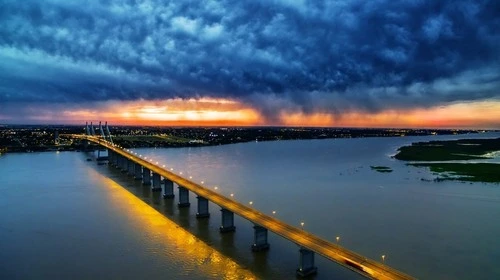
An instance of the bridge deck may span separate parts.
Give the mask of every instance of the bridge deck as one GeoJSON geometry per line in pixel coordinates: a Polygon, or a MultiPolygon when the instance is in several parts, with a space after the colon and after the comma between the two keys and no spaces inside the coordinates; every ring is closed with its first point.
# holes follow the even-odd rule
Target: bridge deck
{"type": "Polygon", "coordinates": [[[103,146],[123,156],[136,163],[138,163],[156,173],[186,188],[200,196],[204,197],[223,208],[227,209],[255,224],[260,225],[277,234],[299,245],[315,252],[366,277],[373,279],[416,279],[410,276],[381,263],[363,256],[338,245],[330,242],[301,229],[287,224],[271,216],[267,215],[236,201],[180,176],[150,162],[127,152],[96,137],[81,135],[73,135],[74,137],[83,138],[103,146]]]}

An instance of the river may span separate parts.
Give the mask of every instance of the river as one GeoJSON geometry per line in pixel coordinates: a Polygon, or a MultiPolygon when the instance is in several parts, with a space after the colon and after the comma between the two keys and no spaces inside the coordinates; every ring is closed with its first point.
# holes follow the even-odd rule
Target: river
{"type": "MultiPolygon", "coordinates": [[[[500,189],[498,184],[450,182],[427,182],[434,177],[424,168],[411,167],[391,158],[398,147],[416,141],[468,138],[499,137],[498,133],[451,136],[408,137],[256,142],[210,147],[165,149],[135,149],[135,151],[220,192],[258,209],[298,227],[302,221],[306,230],[380,262],[383,254],[385,263],[420,279],[500,279],[500,267],[496,264],[500,256],[500,223],[497,216],[500,211],[500,189]],[[380,173],[371,169],[372,164],[393,168],[393,173],[380,173]]],[[[0,279],[66,278],[85,279],[152,279],[157,278],[180,279],[294,279],[298,261],[298,246],[270,232],[269,237],[271,248],[268,252],[252,253],[253,225],[246,220],[235,217],[236,233],[219,234],[220,212],[216,205],[210,204],[211,218],[203,220],[196,220],[196,197],[191,193],[191,208],[178,209],[175,200],[167,200],[115,169],[86,159],[91,155],[76,152],[5,154],[0,157],[0,279]]],[[[317,255],[318,275],[313,279],[363,279],[356,274],[317,255]]]]}

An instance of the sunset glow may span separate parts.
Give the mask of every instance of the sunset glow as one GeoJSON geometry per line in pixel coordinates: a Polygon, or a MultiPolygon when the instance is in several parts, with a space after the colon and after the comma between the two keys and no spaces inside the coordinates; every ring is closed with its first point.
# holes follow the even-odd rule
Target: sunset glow
{"type": "Polygon", "coordinates": [[[112,124],[119,125],[185,126],[293,126],[338,127],[401,127],[416,128],[420,127],[437,128],[500,128],[500,101],[485,101],[453,104],[425,109],[389,110],[373,113],[354,111],[336,114],[327,112],[318,112],[307,114],[299,111],[281,110],[278,119],[268,120],[258,109],[234,100],[202,98],[203,99],[170,99],[158,101],[109,101],[97,106],[75,110],[54,111],[46,110],[42,107],[33,110],[33,116],[25,116],[34,123],[43,122],[77,124],[87,121],[105,120],[112,124]]]}

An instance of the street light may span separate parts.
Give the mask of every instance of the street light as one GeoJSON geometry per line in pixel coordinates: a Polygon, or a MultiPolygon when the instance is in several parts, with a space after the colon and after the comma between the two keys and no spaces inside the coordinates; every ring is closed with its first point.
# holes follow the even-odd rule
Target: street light
{"type": "Polygon", "coordinates": [[[276,213],[276,211],[273,210],[272,213],[274,216],[276,213]]]}
{"type": "Polygon", "coordinates": [[[231,193],[230,196],[233,197],[234,197],[234,193],[231,193]]]}
{"type": "Polygon", "coordinates": [[[337,244],[339,242],[340,238],[338,235],[336,238],[337,244]]]}
{"type": "Polygon", "coordinates": [[[216,186],[213,188],[216,190],[219,188],[216,186]]]}
{"type": "Polygon", "coordinates": [[[385,264],[385,257],[387,256],[383,255],[381,257],[384,264],[385,264]]]}
{"type": "Polygon", "coordinates": [[[250,201],[249,204],[252,205],[253,205],[253,201],[250,201]]]}
{"type": "Polygon", "coordinates": [[[302,230],[305,229],[303,228],[305,223],[303,222],[300,223],[300,224],[302,228],[302,230]]]}

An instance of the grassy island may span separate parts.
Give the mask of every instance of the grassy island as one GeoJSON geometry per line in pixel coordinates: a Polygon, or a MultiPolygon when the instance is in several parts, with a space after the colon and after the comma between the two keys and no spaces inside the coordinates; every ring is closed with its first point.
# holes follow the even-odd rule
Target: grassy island
{"type": "Polygon", "coordinates": [[[400,148],[395,158],[400,160],[413,161],[409,165],[420,167],[426,167],[438,175],[435,181],[449,180],[453,180],[477,182],[500,182],[500,164],[492,163],[485,163],[477,162],[477,160],[491,159],[490,153],[500,151],[500,138],[496,139],[467,139],[448,141],[440,141],[420,142],[400,148]],[[449,162],[453,160],[460,160],[467,161],[462,163],[449,162]],[[469,160],[476,160],[476,162],[466,162],[469,160]]]}
{"type": "Polygon", "coordinates": [[[409,165],[427,167],[433,172],[439,174],[439,178],[438,176],[435,181],[448,180],[468,181],[475,182],[500,182],[500,164],[490,163],[417,163],[409,165]]]}
{"type": "Polygon", "coordinates": [[[390,167],[384,166],[370,166],[371,169],[376,171],[378,172],[385,173],[389,173],[393,171],[390,167]]]}
{"type": "Polygon", "coordinates": [[[414,143],[409,146],[405,146],[400,148],[395,156],[396,159],[408,161],[438,161],[459,160],[482,159],[489,158],[485,156],[488,153],[496,151],[500,151],[500,138],[498,139],[467,139],[448,141],[440,141],[420,142],[414,143]]]}

